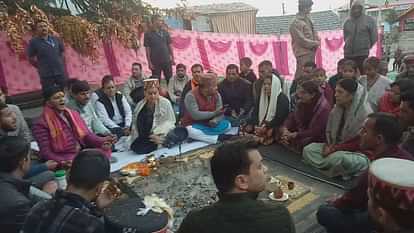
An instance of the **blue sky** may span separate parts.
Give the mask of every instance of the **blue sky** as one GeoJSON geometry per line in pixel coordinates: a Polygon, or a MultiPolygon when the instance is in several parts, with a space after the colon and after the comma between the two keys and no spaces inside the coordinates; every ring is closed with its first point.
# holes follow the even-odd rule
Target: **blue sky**
{"type": "MultiPolygon", "coordinates": [[[[295,14],[297,10],[297,0],[186,0],[191,5],[201,5],[219,3],[242,2],[246,3],[255,7],[259,9],[258,16],[274,16],[282,14],[282,3],[284,2],[286,6],[285,7],[287,14],[295,14]]],[[[314,0],[314,11],[318,11],[338,8],[339,7],[349,2],[349,0],[314,0]]],[[[170,8],[175,7],[178,1],[174,0],[143,0],[146,2],[150,3],[155,6],[162,8],[170,8]]]]}

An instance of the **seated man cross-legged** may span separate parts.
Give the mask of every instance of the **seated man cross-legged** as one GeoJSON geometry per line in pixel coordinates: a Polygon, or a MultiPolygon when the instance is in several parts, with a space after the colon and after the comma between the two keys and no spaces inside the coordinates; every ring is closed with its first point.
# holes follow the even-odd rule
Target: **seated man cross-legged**
{"type": "Polygon", "coordinates": [[[289,212],[285,207],[277,203],[269,202],[264,202],[257,199],[259,193],[265,190],[267,176],[266,175],[267,169],[263,163],[263,159],[258,149],[258,144],[254,140],[248,139],[244,139],[225,143],[215,150],[214,155],[210,162],[212,176],[218,191],[219,201],[201,209],[191,211],[184,219],[177,233],[265,233],[270,232],[287,233],[291,233],[295,232],[295,227],[289,212]]]}
{"type": "Polygon", "coordinates": [[[222,99],[217,90],[217,74],[208,73],[201,76],[198,87],[194,88],[185,96],[185,112],[181,122],[183,126],[187,127],[190,138],[212,144],[216,143],[219,141],[227,139],[225,133],[231,129],[230,121],[224,119],[222,99]]]}
{"type": "Polygon", "coordinates": [[[250,111],[253,105],[252,86],[247,80],[240,78],[239,72],[239,68],[234,64],[229,64],[226,69],[226,78],[218,85],[219,92],[222,98],[225,109],[224,113],[227,119],[229,119],[233,127],[237,127],[242,122],[248,118],[250,114],[250,111]]]}
{"type": "Polygon", "coordinates": [[[72,109],[78,112],[82,118],[85,122],[88,128],[93,132],[98,135],[111,135],[111,131],[105,127],[101,120],[97,116],[95,110],[90,100],[90,87],[87,81],[78,81],[73,82],[70,92],[72,96],[69,96],[67,106],[72,109]]]}
{"type": "MultiPolygon", "coordinates": [[[[24,139],[28,143],[30,143],[25,136],[28,135],[21,132],[24,132],[18,126],[26,125],[27,128],[26,122],[19,122],[24,121],[24,117],[17,117],[16,113],[9,107],[11,106],[0,102],[0,138],[14,136],[19,136],[19,138],[24,139]]],[[[43,163],[37,162],[32,162],[29,170],[23,178],[28,179],[34,184],[37,188],[46,190],[49,185],[54,182],[55,174],[50,170],[54,170],[57,166],[57,162],[50,160],[43,163]]],[[[50,191],[54,193],[54,189],[50,191]]],[[[29,134],[29,135],[31,139],[31,135],[29,134]]]]}
{"type": "Polygon", "coordinates": [[[111,148],[113,140],[113,136],[99,137],[90,131],[81,117],[78,112],[72,110],[66,107],[64,100],[65,95],[63,91],[56,87],[52,87],[44,91],[44,97],[46,101],[41,116],[33,126],[33,134],[39,146],[41,158],[47,160],[53,160],[59,163],[71,162],[77,154],[82,148],[99,148],[105,151],[108,155],[110,157],[111,148]]]}
{"type": "Polygon", "coordinates": [[[185,86],[190,80],[186,72],[186,66],[182,64],[178,64],[176,67],[176,75],[173,76],[170,80],[168,84],[168,91],[169,97],[174,106],[175,112],[179,112],[179,105],[181,101],[181,98],[185,98],[182,94],[185,86]]]}
{"type": "Polygon", "coordinates": [[[132,119],[132,113],[131,108],[126,99],[121,93],[117,91],[114,80],[112,76],[105,76],[102,80],[102,89],[100,89],[95,92],[99,99],[96,102],[96,112],[98,116],[106,127],[115,135],[119,138],[123,136],[129,136],[132,119]]]}

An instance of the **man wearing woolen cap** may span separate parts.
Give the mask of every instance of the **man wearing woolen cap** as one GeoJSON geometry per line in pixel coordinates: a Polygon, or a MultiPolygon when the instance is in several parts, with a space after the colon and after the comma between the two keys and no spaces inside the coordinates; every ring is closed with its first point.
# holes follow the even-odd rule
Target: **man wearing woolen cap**
{"type": "Polygon", "coordinates": [[[368,194],[369,198],[368,205],[368,211],[376,226],[378,232],[383,233],[410,233],[414,232],[414,179],[412,175],[414,170],[414,161],[392,158],[385,158],[376,161],[371,164],[369,171],[369,185],[368,194]]]}

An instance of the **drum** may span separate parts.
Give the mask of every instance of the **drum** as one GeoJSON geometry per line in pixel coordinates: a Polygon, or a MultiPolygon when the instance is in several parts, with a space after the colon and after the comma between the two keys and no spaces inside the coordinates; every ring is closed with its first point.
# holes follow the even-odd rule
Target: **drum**
{"type": "Polygon", "coordinates": [[[105,211],[105,220],[107,232],[116,233],[166,233],[169,218],[166,212],[161,213],[161,214],[150,211],[144,216],[137,216],[137,212],[138,212],[140,208],[144,208],[145,206],[140,198],[131,198],[127,199],[121,199],[116,201],[109,207],[105,211]]]}

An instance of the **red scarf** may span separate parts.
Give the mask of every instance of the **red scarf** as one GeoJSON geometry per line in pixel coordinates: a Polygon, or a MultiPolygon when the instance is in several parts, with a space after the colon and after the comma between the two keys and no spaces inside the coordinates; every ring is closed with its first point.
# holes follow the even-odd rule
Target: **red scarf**
{"type": "MultiPolygon", "coordinates": [[[[68,139],[63,130],[63,124],[58,112],[57,112],[50,106],[46,104],[44,107],[43,114],[44,119],[49,129],[52,140],[51,145],[54,151],[63,151],[68,140],[68,139]]],[[[83,140],[83,138],[87,135],[88,131],[87,127],[82,119],[77,114],[73,114],[67,107],[63,111],[63,115],[65,116],[71,127],[75,137],[79,142],[83,140]]]]}
{"type": "Polygon", "coordinates": [[[194,78],[190,80],[192,81],[191,82],[192,90],[196,89],[196,86],[197,88],[199,84],[198,81],[197,82],[194,78]]]}

